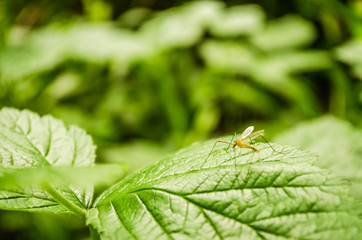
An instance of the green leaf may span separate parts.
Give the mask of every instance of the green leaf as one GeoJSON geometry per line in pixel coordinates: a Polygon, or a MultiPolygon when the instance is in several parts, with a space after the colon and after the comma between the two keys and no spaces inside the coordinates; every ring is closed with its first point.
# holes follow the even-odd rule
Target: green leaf
{"type": "Polygon", "coordinates": [[[224,72],[230,72],[234,73],[251,74],[254,68],[257,63],[257,54],[246,44],[239,43],[228,41],[206,40],[201,46],[199,51],[201,56],[209,67],[217,69],[224,72]]]}
{"type": "Polygon", "coordinates": [[[216,18],[222,10],[223,4],[215,1],[196,1],[183,5],[182,7],[172,8],[158,14],[152,19],[145,23],[140,30],[140,35],[149,40],[155,49],[160,50],[181,47],[189,47],[194,44],[199,40],[200,40],[204,32],[204,28],[208,25],[211,20],[216,18]]]}
{"type": "Polygon", "coordinates": [[[338,58],[347,63],[352,65],[355,64],[362,64],[362,55],[361,57],[362,51],[362,41],[360,40],[354,40],[356,41],[352,41],[348,42],[336,49],[336,53],[338,58]]]}
{"type": "MultiPolygon", "coordinates": [[[[12,169],[35,168],[48,168],[54,166],[60,167],[69,166],[69,167],[92,166],[95,160],[95,148],[90,137],[82,130],[73,126],[67,127],[61,121],[49,116],[42,117],[27,110],[21,111],[4,107],[0,112],[0,160],[2,172],[5,172],[8,168],[12,169]]],[[[0,190],[0,208],[12,210],[55,212],[69,212],[70,205],[80,213],[82,209],[86,209],[91,205],[93,194],[93,187],[79,188],[73,186],[67,187],[63,185],[51,186],[45,182],[42,183],[47,185],[47,190],[45,190],[39,185],[5,187],[0,190]],[[56,199],[55,193],[57,193],[61,199],[56,199]],[[69,205],[67,208],[64,204],[69,205]]]]}
{"type": "MultiPolygon", "coordinates": [[[[275,138],[276,141],[283,143],[287,143],[300,146],[304,149],[318,153],[320,157],[316,163],[316,165],[322,168],[333,170],[336,175],[346,178],[350,180],[355,180],[361,184],[362,184],[362,150],[362,131],[354,127],[349,123],[331,116],[325,116],[312,121],[302,123],[289,130],[282,133],[275,138]]],[[[359,184],[359,186],[352,192],[362,200],[362,192],[359,184]]]]}
{"type": "Polygon", "coordinates": [[[213,18],[210,26],[210,30],[213,35],[223,37],[236,37],[242,35],[249,35],[256,32],[261,30],[264,26],[264,20],[265,16],[263,10],[257,5],[244,5],[242,6],[236,6],[220,11],[219,16],[213,18]]]}
{"type": "Polygon", "coordinates": [[[80,187],[95,186],[110,185],[121,179],[125,173],[125,167],[119,164],[104,164],[102,165],[98,164],[94,166],[80,167],[57,167],[27,168],[0,168],[0,187],[4,188],[16,186],[29,186],[35,184],[41,184],[45,182],[63,185],[70,185],[80,187]]]}
{"type": "Polygon", "coordinates": [[[79,23],[61,28],[55,25],[51,25],[32,32],[27,37],[25,42],[18,46],[10,47],[1,54],[0,63],[1,76],[4,81],[17,80],[33,74],[38,74],[55,68],[65,61],[70,60],[82,61],[90,63],[108,63],[121,64],[125,66],[132,61],[147,57],[154,52],[147,39],[142,39],[137,35],[130,31],[118,29],[110,25],[104,24],[96,24],[79,23]]]}
{"type": "Polygon", "coordinates": [[[234,42],[224,42],[212,40],[209,40],[201,45],[199,52],[209,67],[225,72],[244,74],[252,76],[256,79],[267,85],[272,85],[278,82],[282,77],[299,73],[331,68],[332,64],[331,60],[327,53],[323,51],[305,51],[291,50],[269,56],[260,56],[247,45],[234,42]]]}
{"type": "Polygon", "coordinates": [[[252,42],[259,48],[265,51],[271,51],[280,50],[288,48],[294,48],[307,45],[313,42],[316,37],[316,32],[313,25],[311,23],[300,17],[295,15],[289,15],[269,22],[263,31],[261,31],[252,38],[252,42]]]}
{"type": "Polygon", "coordinates": [[[350,65],[351,66],[354,73],[360,79],[362,79],[362,41],[360,40],[355,40],[346,43],[336,49],[336,54],[339,59],[344,62],[350,65]]]}
{"type": "MultiPolygon", "coordinates": [[[[254,144],[261,152],[245,148],[229,148],[219,143],[206,160],[215,140],[203,144],[187,147],[117,184],[97,198],[93,208],[87,211],[87,223],[96,229],[103,235],[103,239],[329,239],[352,239],[359,231],[361,220],[350,211],[354,203],[348,196],[347,184],[335,178],[326,171],[310,165],[317,159],[315,154],[298,150],[293,147],[273,144],[274,148],[282,153],[274,152],[267,144],[261,143],[254,144]]],[[[230,138],[217,139],[228,141],[230,138]]]]}

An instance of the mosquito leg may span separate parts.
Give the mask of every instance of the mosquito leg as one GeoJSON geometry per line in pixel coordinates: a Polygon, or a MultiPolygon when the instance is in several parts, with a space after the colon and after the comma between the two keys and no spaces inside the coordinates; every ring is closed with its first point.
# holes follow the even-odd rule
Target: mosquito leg
{"type": "MultiPolygon", "coordinates": [[[[208,159],[213,150],[218,142],[219,141],[216,141],[208,154],[204,162],[206,162],[208,159]]],[[[203,162],[203,164],[204,164],[204,163],[203,162]]]]}
{"type": "MultiPolygon", "coordinates": [[[[233,135],[231,140],[227,149],[229,149],[231,145],[234,145],[232,143],[234,139],[234,135],[233,135]]],[[[235,134],[236,136],[236,133],[235,134]]]]}
{"type": "Polygon", "coordinates": [[[273,150],[274,151],[278,153],[284,154],[283,153],[274,149],[271,145],[265,138],[263,135],[261,135],[257,137],[262,137],[264,140],[273,150]]]}
{"type": "Polygon", "coordinates": [[[217,144],[218,143],[222,143],[232,145],[234,145],[228,142],[222,141],[216,141],[208,154],[205,160],[202,164],[200,168],[205,164],[211,154],[213,150],[217,144]]]}

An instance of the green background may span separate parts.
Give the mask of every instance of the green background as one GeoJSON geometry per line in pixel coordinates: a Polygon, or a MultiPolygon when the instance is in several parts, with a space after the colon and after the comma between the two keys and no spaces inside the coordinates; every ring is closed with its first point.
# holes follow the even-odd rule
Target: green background
{"type": "MultiPolygon", "coordinates": [[[[127,163],[131,172],[156,161],[166,154],[179,148],[217,136],[239,132],[252,124],[257,130],[265,129],[267,140],[296,145],[319,153],[320,161],[316,165],[333,170],[342,177],[354,180],[361,180],[362,135],[361,131],[362,75],[362,3],[358,1],[313,0],[273,1],[138,1],[72,1],[8,0],[0,2],[0,107],[9,106],[21,109],[26,108],[41,114],[50,114],[70,124],[76,124],[91,134],[97,146],[98,163],[127,163]]],[[[3,211],[0,214],[0,235],[7,239],[84,239],[89,236],[82,220],[74,216],[54,216],[3,211]]]]}

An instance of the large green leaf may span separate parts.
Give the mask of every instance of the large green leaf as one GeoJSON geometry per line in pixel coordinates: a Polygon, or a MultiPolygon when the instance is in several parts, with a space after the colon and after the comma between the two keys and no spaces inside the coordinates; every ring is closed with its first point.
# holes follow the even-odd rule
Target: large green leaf
{"type": "MultiPolygon", "coordinates": [[[[267,144],[259,143],[254,145],[261,150],[257,153],[250,149],[232,149],[219,144],[205,161],[214,141],[185,148],[150,167],[113,186],[96,200],[93,208],[87,211],[87,223],[99,231],[104,239],[329,239],[351,239],[359,234],[361,221],[351,210],[353,202],[348,196],[347,184],[335,178],[326,171],[310,165],[317,159],[314,154],[298,150],[293,147],[273,144],[274,148],[281,153],[272,150],[267,144]]],[[[221,140],[227,141],[228,137],[221,140]]]]}
{"type": "MultiPolygon", "coordinates": [[[[8,108],[3,108],[0,112],[0,161],[2,172],[11,169],[31,168],[33,167],[42,168],[54,166],[60,167],[64,166],[83,167],[93,165],[95,160],[95,148],[90,137],[82,130],[74,126],[68,127],[64,125],[61,121],[48,116],[41,117],[27,110],[20,111],[8,108]]],[[[30,186],[25,186],[3,187],[0,191],[0,209],[31,211],[66,212],[70,211],[53,198],[55,193],[64,202],[66,202],[79,210],[88,208],[92,201],[93,191],[93,187],[80,188],[72,186],[68,187],[63,185],[51,186],[45,182],[46,190],[38,184],[34,184],[30,186]]]]}

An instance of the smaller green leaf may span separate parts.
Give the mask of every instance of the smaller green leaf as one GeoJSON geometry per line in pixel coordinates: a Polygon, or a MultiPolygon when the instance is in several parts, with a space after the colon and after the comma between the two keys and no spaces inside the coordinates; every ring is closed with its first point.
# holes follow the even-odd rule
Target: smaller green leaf
{"type": "Polygon", "coordinates": [[[257,5],[244,5],[242,6],[236,6],[220,11],[219,16],[212,19],[212,23],[210,25],[210,30],[213,35],[224,37],[234,37],[242,35],[249,35],[259,31],[264,27],[264,20],[265,16],[263,10],[257,5]]]}
{"type": "Polygon", "coordinates": [[[252,74],[256,78],[263,82],[269,82],[273,84],[278,81],[278,79],[294,74],[305,72],[311,72],[330,68],[332,65],[332,61],[329,56],[327,52],[314,50],[310,51],[305,51],[294,50],[278,54],[274,54],[269,57],[265,57],[258,59],[258,66],[252,70],[254,70],[252,74]]]}
{"type": "Polygon", "coordinates": [[[1,78],[7,81],[12,80],[17,80],[33,74],[38,74],[52,69],[67,60],[77,60],[95,63],[105,63],[109,62],[127,64],[136,59],[141,59],[154,53],[149,41],[130,31],[118,29],[110,25],[104,24],[96,24],[78,23],[62,28],[51,25],[37,30],[30,33],[22,44],[18,46],[10,47],[1,53],[0,62],[1,78]]]}
{"type": "Polygon", "coordinates": [[[356,41],[351,41],[346,43],[338,48],[337,48],[336,52],[338,57],[343,61],[350,64],[362,64],[362,41],[360,40],[354,40],[356,41]]]}
{"type": "Polygon", "coordinates": [[[191,2],[181,7],[173,8],[169,9],[158,14],[152,19],[144,24],[140,30],[140,34],[151,43],[154,48],[161,50],[179,47],[188,47],[197,42],[202,36],[204,32],[204,28],[209,24],[210,19],[214,19],[219,13],[223,5],[222,3],[215,1],[194,1],[196,2],[191,2]]]}
{"type": "Polygon", "coordinates": [[[270,51],[281,50],[290,48],[294,48],[304,46],[312,43],[316,36],[316,33],[314,27],[311,23],[300,17],[295,15],[289,15],[269,22],[266,26],[266,28],[253,36],[251,40],[254,45],[261,49],[265,51],[270,51]]]}
{"type": "MultiPolygon", "coordinates": [[[[27,110],[20,111],[15,109],[3,108],[0,112],[0,169],[2,173],[13,171],[15,177],[19,177],[20,184],[27,180],[22,177],[33,176],[28,180],[31,182],[37,179],[35,176],[38,169],[45,168],[39,179],[45,178],[48,170],[52,167],[89,167],[94,165],[95,157],[95,148],[90,137],[82,130],[73,126],[65,126],[63,122],[50,116],[41,117],[38,115],[27,110]],[[15,170],[9,170],[10,167],[15,170]],[[27,169],[34,168],[34,170],[27,169]]],[[[63,204],[67,204],[80,213],[90,206],[93,198],[93,186],[81,187],[77,187],[64,185],[50,186],[45,191],[42,184],[33,184],[26,186],[13,186],[0,189],[0,209],[31,211],[56,212],[73,212],[63,204]],[[56,192],[63,203],[61,203],[54,198],[56,192]]]]}
{"type": "Polygon", "coordinates": [[[209,40],[202,44],[199,50],[200,54],[209,67],[226,72],[248,74],[252,72],[254,68],[257,63],[257,58],[256,54],[250,47],[245,44],[233,42],[218,41],[214,40],[209,40]]]}
{"type": "Polygon", "coordinates": [[[356,41],[351,41],[344,44],[336,49],[336,54],[339,59],[344,62],[352,66],[352,68],[355,74],[361,79],[362,79],[362,41],[360,40],[354,40],[356,41]]]}

